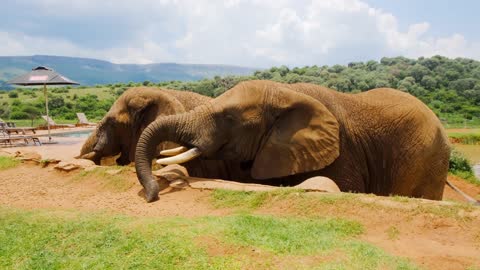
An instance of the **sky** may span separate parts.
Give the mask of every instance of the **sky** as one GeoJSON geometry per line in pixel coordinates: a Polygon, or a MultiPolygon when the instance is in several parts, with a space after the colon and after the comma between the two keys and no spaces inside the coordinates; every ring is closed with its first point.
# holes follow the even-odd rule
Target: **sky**
{"type": "Polygon", "coordinates": [[[466,57],[480,60],[480,37],[478,13],[480,1],[415,0],[204,0],[2,0],[0,12],[0,56],[37,55],[55,55],[101,59],[116,63],[134,63],[139,64],[168,62],[202,64],[223,64],[262,68],[281,65],[294,66],[346,64],[357,61],[378,60],[382,57],[404,56],[412,58],[433,56],[438,54],[449,57],[466,57]]]}

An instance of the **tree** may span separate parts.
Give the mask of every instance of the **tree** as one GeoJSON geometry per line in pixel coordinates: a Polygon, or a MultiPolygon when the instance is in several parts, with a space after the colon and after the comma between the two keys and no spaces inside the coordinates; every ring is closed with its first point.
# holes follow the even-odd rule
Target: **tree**
{"type": "Polygon", "coordinates": [[[22,108],[22,112],[29,118],[27,119],[31,119],[31,126],[33,126],[33,121],[41,116],[41,112],[39,109],[32,105],[27,105],[22,108]]]}
{"type": "Polygon", "coordinates": [[[434,90],[437,86],[437,81],[433,76],[427,75],[423,77],[421,81],[421,85],[426,89],[430,90],[434,90]]]}

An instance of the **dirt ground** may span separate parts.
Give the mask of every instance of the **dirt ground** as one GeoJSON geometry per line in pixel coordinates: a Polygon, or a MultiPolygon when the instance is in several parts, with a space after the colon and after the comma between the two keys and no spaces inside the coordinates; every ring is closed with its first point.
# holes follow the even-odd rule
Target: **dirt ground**
{"type": "MultiPolygon", "coordinates": [[[[232,209],[216,208],[210,203],[211,191],[190,189],[178,190],[167,188],[161,192],[159,201],[149,204],[144,201],[141,188],[132,169],[128,169],[122,173],[128,183],[124,189],[116,190],[106,187],[93,175],[84,177],[79,180],[79,171],[67,173],[55,170],[52,165],[42,169],[39,165],[23,164],[14,168],[0,171],[0,206],[30,209],[58,209],[117,213],[136,216],[181,216],[185,217],[206,216],[221,216],[233,213],[232,209]]],[[[428,269],[464,269],[473,265],[480,267],[480,208],[469,213],[464,220],[447,216],[443,217],[427,213],[413,214],[405,209],[416,209],[418,205],[387,198],[358,195],[360,200],[371,201],[373,203],[351,206],[324,205],[318,209],[312,209],[318,216],[339,216],[361,222],[366,229],[363,239],[380,247],[393,255],[405,257],[428,269]]],[[[7,150],[35,150],[47,158],[69,159],[78,154],[81,144],[85,138],[58,138],[63,143],[25,148],[19,147],[11,148],[7,150]]],[[[280,215],[284,215],[296,210],[287,202],[265,206],[257,212],[280,215]]],[[[458,187],[474,198],[480,198],[480,188],[455,177],[449,179],[458,187]]],[[[463,198],[446,186],[443,200],[464,202],[463,198]]]]}

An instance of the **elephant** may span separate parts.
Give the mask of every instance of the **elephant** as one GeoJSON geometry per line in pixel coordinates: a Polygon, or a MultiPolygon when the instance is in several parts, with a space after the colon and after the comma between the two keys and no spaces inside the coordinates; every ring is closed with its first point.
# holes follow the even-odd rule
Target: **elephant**
{"type": "MultiPolygon", "coordinates": [[[[127,165],[134,160],[135,147],[142,130],[158,116],[182,113],[190,110],[197,106],[210,100],[212,98],[191,92],[171,90],[151,87],[133,87],[124,92],[114,103],[109,111],[101,121],[98,126],[87,139],[81,149],[80,154],[77,158],[89,159],[99,165],[103,157],[115,156],[120,154],[116,161],[118,165],[127,165]]],[[[170,147],[173,145],[165,143],[160,148],[170,147]]]]}
{"type": "Polygon", "coordinates": [[[145,128],[138,141],[135,162],[137,177],[144,188],[146,202],[158,200],[159,184],[152,175],[152,161],[155,156],[154,146],[164,141],[171,141],[191,149],[179,155],[157,160],[161,164],[182,163],[197,157],[235,161],[255,180],[272,182],[292,186],[312,177],[323,176],[332,179],[343,192],[371,193],[384,196],[397,195],[438,200],[442,198],[448,171],[450,148],[446,133],[436,115],[422,102],[410,94],[390,88],[379,88],[356,94],[342,93],[317,85],[305,83],[287,84],[261,80],[254,80],[240,83],[221,95],[185,113],[159,117],[145,128]]]}

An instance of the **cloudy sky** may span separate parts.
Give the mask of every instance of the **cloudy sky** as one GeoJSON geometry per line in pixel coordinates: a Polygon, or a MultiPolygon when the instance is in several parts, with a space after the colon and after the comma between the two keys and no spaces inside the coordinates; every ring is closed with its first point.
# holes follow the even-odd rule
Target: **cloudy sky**
{"type": "Polygon", "coordinates": [[[409,57],[430,56],[438,54],[450,57],[468,57],[480,60],[480,38],[478,13],[480,1],[421,0],[223,0],[18,0],[2,0],[0,12],[0,55],[5,56],[43,54],[95,58],[107,60],[116,63],[140,63],[167,62],[213,64],[229,64],[256,67],[266,67],[285,64],[290,66],[344,64],[354,61],[378,60],[383,56],[405,56],[409,57]]]}

